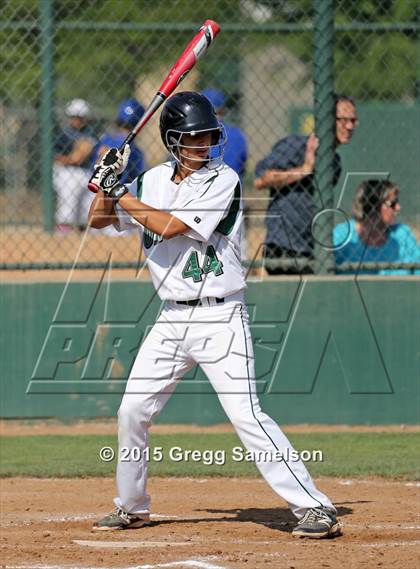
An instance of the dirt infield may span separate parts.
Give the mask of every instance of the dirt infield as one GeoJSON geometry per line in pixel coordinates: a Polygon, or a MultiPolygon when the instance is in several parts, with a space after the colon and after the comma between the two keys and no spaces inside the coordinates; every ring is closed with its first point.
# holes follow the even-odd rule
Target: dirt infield
{"type": "Polygon", "coordinates": [[[266,568],[385,568],[392,567],[417,568],[420,552],[418,509],[420,484],[411,482],[387,481],[375,478],[362,480],[317,479],[320,488],[329,493],[338,507],[343,526],[343,536],[335,540],[309,541],[290,537],[292,520],[286,508],[261,479],[203,479],[155,478],[150,480],[149,488],[153,497],[152,527],[111,533],[90,532],[92,521],[110,509],[115,483],[109,479],[5,479],[1,481],[2,499],[2,567],[27,569],[32,568],[123,568],[150,569],[162,567],[209,569],[266,568]]]}
{"type": "MultiPolygon", "coordinates": [[[[292,538],[293,519],[284,503],[270,489],[262,479],[226,478],[155,478],[150,479],[149,490],[153,498],[151,527],[122,532],[100,533],[91,531],[92,522],[110,510],[115,491],[114,480],[110,478],[66,479],[30,479],[10,478],[1,480],[1,567],[12,569],[109,569],[114,568],[125,569],[194,568],[198,569],[281,568],[293,569],[330,568],[366,569],[396,567],[418,569],[420,554],[419,521],[420,483],[376,478],[358,479],[318,478],[316,484],[330,495],[338,508],[343,527],[343,536],[335,540],[311,541],[292,538]]],[[[56,421],[0,421],[1,435],[82,434],[104,434],[116,432],[116,420],[101,421],[80,421],[71,425],[64,425],[56,421]]],[[[419,427],[402,425],[370,427],[362,426],[295,425],[284,428],[289,432],[315,432],[418,431],[419,427]]],[[[209,427],[186,425],[155,425],[152,430],[158,433],[191,432],[232,432],[232,427],[226,423],[209,427]]]]}

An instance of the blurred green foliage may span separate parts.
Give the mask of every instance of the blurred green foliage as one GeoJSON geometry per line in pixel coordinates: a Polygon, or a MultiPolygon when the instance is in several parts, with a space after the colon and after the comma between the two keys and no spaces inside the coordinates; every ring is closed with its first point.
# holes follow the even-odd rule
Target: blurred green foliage
{"type": "MultiPolygon", "coordinates": [[[[266,0],[242,2],[238,0],[216,0],[210,4],[205,0],[154,0],[54,0],[54,38],[55,96],[61,102],[74,94],[93,100],[100,106],[109,104],[110,92],[114,101],[132,94],[135,80],[163,63],[169,66],[191,38],[193,33],[206,18],[216,19],[225,29],[222,38],[212,47],[213,56],[200,62],[200,69],[216,77],[231,77],[232,61],[240,62],[241,56],[269,45],[284,45],[304,61],[310,74],[313,55],[312,33],[275,31],[272,26],[310,24],[313,14],[313,0],[266,0]],[[264,22],[249,6],[266,10],[264,22]]],[[[416,79],[418,56],[418,33],[413,29],[389,31],[343,31],[339,27],[358,23],[374,25],[418,22],[417,0],[336,0],[335,20],[338,27],[335,43],[336,88],[348,92],[358,99],[397,100],[416,96],[416,79]]],[[[0,64],[4,78],[0,85],[0,98],[4,103],[21,105],[37,103],[40,91],[40,57],[39,0],[9,0],[0,5],[0,64]]],[[[237,79],[237,70],[232,75],[237,79]]]]}

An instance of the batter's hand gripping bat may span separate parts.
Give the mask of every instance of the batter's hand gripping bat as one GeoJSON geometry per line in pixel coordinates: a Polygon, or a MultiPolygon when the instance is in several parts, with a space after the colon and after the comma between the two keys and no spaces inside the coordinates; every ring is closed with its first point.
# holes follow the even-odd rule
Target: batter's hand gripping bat
{"type": "MultiPolygon", "coordinates": [[[[140,131],[166,99],[169,97],[179,84],[194,66],[196,62],[207,50],[213,42],[216,36],[220,30],[220,26],[215,22],[211,20],[206,20],[198,32],[190,42],[182,54],[171,68],[167,76],[158,90],[141,118],[128,135],[118,150],[122,151],[126,144],[130,144],[140,131]]],[[[92,177],[88,184],[89,190],[96,193],[99,189],[96,185],[92,183],[92,177]]]]}

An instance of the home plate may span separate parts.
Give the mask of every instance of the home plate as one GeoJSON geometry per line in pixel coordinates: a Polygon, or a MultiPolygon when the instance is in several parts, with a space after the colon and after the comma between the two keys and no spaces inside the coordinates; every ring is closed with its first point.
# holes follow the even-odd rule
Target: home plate
{"type": "Polygon", "coordinates": [[[129,548],[152,547],[182,546],[190,546],[195,544],[191,541],[183,542],[151,541],[107,541],[85,540],[73,540],[73,543],[83,546],[93,547],[100,548],[129,548]]]}

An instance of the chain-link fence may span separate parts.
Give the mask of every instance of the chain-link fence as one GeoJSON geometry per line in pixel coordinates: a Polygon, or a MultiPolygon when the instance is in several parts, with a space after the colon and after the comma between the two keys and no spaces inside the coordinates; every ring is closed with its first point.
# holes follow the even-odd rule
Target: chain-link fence
{"type": "MultiPolygon", "coordinates": [[[[77,259],[78,267],[98,267],[107,262],[111,251],[114,265],[122,267],[139,264],[138,236],[85,228],[91,195],[85,188],[96,158],[105,147],[122,140],[142,107],[147,106],[173,63],[205,19],[213,18],[223,29],[209,52],[182,83],[181,90],[206,91],[230,130],[229,162],[242,176],[246,208],[246,236],[243,259],[255,267],[263,261],[269,274],[346,271],[374,270],[413,272],[419,265],[420,208],[418,198],[420,134],[419,127],[419,10],[417,0],[218,0],[213,2],[178,0],[6,0],[0,7],[0,24],[2,80],[0,86],[1,145],[0,174],[1,268],[67,268],[77,259]]],[[[127,177],[166,158],[155,115],[136,141],[138,150],[127,177]]]]}

